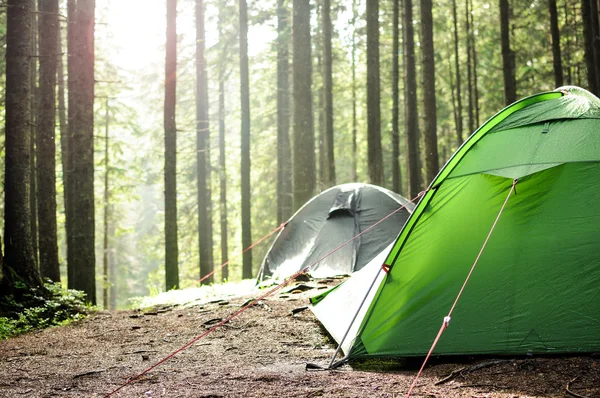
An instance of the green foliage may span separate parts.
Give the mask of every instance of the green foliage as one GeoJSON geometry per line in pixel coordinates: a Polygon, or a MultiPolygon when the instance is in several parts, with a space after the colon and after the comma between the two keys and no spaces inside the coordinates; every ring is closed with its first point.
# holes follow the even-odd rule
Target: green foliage
{"type": "Polygon", "coordinates": [[[38,289],[28,289],[22,283],[16,282],[15,287],[15,295],[8,297],[0,298],[0,340],[23,333],[48,327],[64,325],[84,318],[86,313],[91,309],[85,303],[85,294],[80,291],[62,288],[60,283],[45,283],[46,293],[38,289]]]}

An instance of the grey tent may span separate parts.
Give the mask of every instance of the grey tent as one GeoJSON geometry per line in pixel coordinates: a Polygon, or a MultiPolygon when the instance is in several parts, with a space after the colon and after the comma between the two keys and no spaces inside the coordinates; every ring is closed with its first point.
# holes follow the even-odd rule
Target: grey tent
{"type": "Polygon", "coordinates": [[[350,274],[361,269],[395,240],[414,207],[411,202],[399,195],[384,188],[368,184],[352,183],[336,186],[324,191],[310,200],[289,219],[285,227],[279,234],[266,255],[260,268],[257,279],[261,282],[266,279],[279,279],[287,277],[314,263],[358,234],[404,205],[403,209],[394,214],[377,226],[312,267],[309,273],[314,277],[322,278],[337,275],[350,274]]]}

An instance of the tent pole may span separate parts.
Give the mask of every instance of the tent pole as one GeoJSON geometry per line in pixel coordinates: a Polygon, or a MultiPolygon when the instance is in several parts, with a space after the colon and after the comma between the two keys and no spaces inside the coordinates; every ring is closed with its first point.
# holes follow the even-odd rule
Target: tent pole
{"type": "Polygon", "coordinates": [[[334,363],[335,359],[338,355],[341,349],[342,345],[347,337],[352,326],[353,325],[369,294],[376,282],[382,269],[381,267],[376,274],[368,290],[362,300],[348,327],[338,346],[331,359],[327,369],[331,369],[334,363]]]}

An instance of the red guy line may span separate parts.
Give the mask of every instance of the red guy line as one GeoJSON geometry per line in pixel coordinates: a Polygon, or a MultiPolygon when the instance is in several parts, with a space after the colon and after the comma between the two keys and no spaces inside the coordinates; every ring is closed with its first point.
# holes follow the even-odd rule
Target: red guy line
{"type": "MultiPolygon", "coordinates": [[[[371,230],[378,225],[398,212],[406,207],[406,203],[352,238],[348,240],[318,260],[307,266],[286,279],[281,283],[236,311],[221,321],[180,348],[174,351],[147,369],[135,376],[130,378],[123,384],[114,390],[105,395],[104,398],[108,398],[141,377],[184,350],[188,348],[201,339],[223,325],[228,322],[259,302],[282,288],[299,276],[309,271],[312,267],[338,251],[352,241],[371,230]]],[[[413,199],[408,202],[413,202],[422,196],[425,192],[422,192],[413,199]]],[[[271,234],[277,230],[282,228],[283,223],[275,230],[271,234]]]]}
{"type": "Polygon", "coordinates": [[[516,184],[518,180],[514,178],[513,183],[503,204],[486,238],[464,282],[447,316],[444,317],[442,325],[419,371],[415,377],[405,398],[410,398],[413,390],[414,389],[419,378],[435,347],[440,339],[444,331],[449,325],[451,318],[451,316],[479,260],[504,210],[512,193],[515,189],[516,184]]]}

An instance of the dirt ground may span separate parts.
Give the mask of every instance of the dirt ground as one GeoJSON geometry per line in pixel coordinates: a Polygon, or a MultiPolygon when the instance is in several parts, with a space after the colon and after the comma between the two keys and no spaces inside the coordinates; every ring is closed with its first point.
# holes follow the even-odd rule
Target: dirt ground
{"type": "MultiPolygon", "coordinates": [[[[248,310],[112,395],[114,390],[207,330],[219,320],[226,318],[247,301],[248,296],[225,301],[136,311],[98,312],[83,321],[65,327],[49,329],[0,342],[0,397],[302,397],[404,397],[416,372],[415,365],[393,370],[390,366],[366,370],[356,364],[346,365],[335,371],[306,371],[306,363],[327,365],[335,347],[321,329],[318,322],[308,309],[292,315],[291,310],[307,305],[307,297],[315,294],[314,290],[301,293],[278,293],[248,310]]],[[[600,397],[600,357],[582,357],[542,358],[464,359],[459,363],[434,363],[426,369],[413,396],[418,397],[567,397],[566,384],[575,397],[600,397]]]]}

